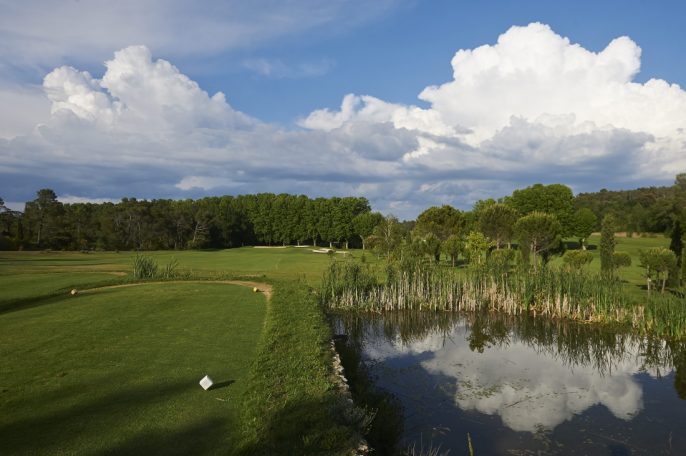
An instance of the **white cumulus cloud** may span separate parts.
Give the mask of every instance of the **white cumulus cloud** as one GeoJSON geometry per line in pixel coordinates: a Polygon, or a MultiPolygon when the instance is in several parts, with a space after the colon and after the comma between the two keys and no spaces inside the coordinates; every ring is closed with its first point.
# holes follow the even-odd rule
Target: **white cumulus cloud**
{"type": "Polygon", "coordinates": [[[94,75],[69,66],[59,67],[45,75],[43,89],[51,105],[51,116],[23,135],[0,140],[0,173],[7,188],[3,197],[10,200],[30,199],[36,189],[52,185],[59,193],[118,199],[123,196],[156,197],[195,197],[220,191],[243,192],[272,191],[324,195],[368,195],[375,209],[410,218],[432,204],[450,204],[467,209],[476,199],[507,195],[515,188],[539,182],[564,182],[578,191],[670,182],[676,173],[686,171],[686,92],[677,85],[654,79],[641,84],[633,81],[640,68],[641,49],[629,37],[618,37],[599,52],[590,51],[551,30],[547,25],[534,23],[524,27],[511,27],[492,44],[457,51],[452,60],[453,78],[443,84],[427,87],[418,95],[426,107],[392,103],[370,95],[346,94],[339,109],[319,109],[299,119],[300,128],[288,129],[254,119],[233,108],[224,93],[209,94],[167,60],[155,58],[147,46],[125,46],[106,61],[104,75],[94,75]]]}

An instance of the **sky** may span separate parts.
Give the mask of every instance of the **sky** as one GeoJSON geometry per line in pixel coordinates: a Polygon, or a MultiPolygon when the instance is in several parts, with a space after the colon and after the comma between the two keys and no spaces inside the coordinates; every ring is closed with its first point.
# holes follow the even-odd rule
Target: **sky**
{"type": "Polygon", "coordinates": [[[678,172],[686,172],[686,27],[686,2],[623,0],[558,2],[540,1],[297,0],[215,1],[195,2],[183,0],[107,1],[0,0],[0,197],[18,210],[42,188],[53,188],[62,202],[117,201],[123,197],[182,199],[214,195],[266,192],[330,196],[367,196],[373,209],[409,220],[430,206],[445,204],[468,210],[478,199],[502,197],[534,183],[564,183],[577,192],[671,184],[678,172]]]}

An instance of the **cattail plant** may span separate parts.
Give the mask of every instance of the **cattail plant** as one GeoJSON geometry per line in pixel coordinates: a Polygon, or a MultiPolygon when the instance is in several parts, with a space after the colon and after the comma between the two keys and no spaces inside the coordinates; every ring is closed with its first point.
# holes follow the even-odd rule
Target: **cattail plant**
{"type": "Polygon", "coordinates": [[[521,264],[517,267],[510,266],[510,259],[496,258],[479,267],[461,271],[413,259],[387,264],[383,272],[351,262],[332,262],[324,277],[320,295],[323,304],[331,309],[375,312],[410,311],[494,312],[510,315],[528,314],[556,319],[569,319],[593,322],[628,324],[643,332],[675,337],[686,335],[686,307],[683,300],[670,295],[652,296],[638,304],[630,300],[620,280],[613,275],[592,274],[582,270],[546,267],[536,270],[521,264]]]}

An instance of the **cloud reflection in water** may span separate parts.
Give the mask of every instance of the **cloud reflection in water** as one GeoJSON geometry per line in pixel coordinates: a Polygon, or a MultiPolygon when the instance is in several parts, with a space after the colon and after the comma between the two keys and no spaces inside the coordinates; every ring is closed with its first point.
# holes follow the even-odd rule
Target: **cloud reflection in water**
{"type": "MultiPolygon", "coordinates": [[[[434,332],[410,342],[402,342],[399,338],[379,340],[364,347],[364,358],[379,361],[408,356],[421,358],[419,365],[432,375],[440,375],[455,381],[455,404],[462,410],[473,410],[490,415],[498,414],[505,425],[513,430],[534,432],[542,428],[550,430],[597,404],[605,406],[616,418],[629,421],[643,409],[643,391],[633,375],[645,371],[645,364],[641,358],[638,343],[628,342],[624,347],[624,356],[614,360],[611,371],[602,372],[592,365],[582,363],[572,366],[554,353],[513,338],[508,344],[490,346],[483,353],[471,350],[464,336],[467,332],[463,325],[454,327],[448,338],[434,332]]],[[[661,370],[662,375],[668,375],[672,370],[661,370]]]]}

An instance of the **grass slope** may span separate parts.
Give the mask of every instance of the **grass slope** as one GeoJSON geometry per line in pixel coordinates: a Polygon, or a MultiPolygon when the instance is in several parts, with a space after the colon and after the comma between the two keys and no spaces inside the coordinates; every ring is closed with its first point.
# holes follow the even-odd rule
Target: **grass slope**
{"type": "Polygon", "coordinates": [[[219,284],[196,284],[168,283],[96,290],[73,297],[67,297],[0,314],[0,360],[0,454],[225,454],[237,443],[241,402],[248,385],[248,377],[262,329],[266,308],[264,298],[246,288],[219,284]],[[205,392],[196,384],[207,372],[221,387],[205,392]]]}
{"type": "Polygon", "coordinates": [[[360,438],[350,426],[343,423],[341,401],[332,378],[330,369],[332,358],[330,347],[331,332],[313,295],[302,284],[281,282],[276,285],[266,321],[265,336],[261,342],[252,373],[243,417],[244,437],[241,455],[285,455],[306,454],[353,455],[360,438]]]}

